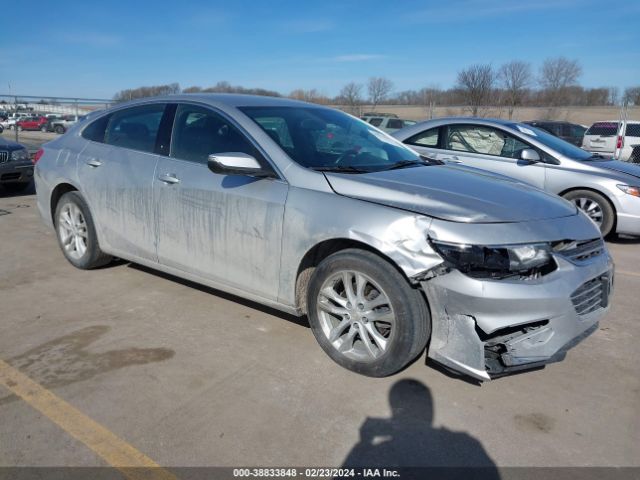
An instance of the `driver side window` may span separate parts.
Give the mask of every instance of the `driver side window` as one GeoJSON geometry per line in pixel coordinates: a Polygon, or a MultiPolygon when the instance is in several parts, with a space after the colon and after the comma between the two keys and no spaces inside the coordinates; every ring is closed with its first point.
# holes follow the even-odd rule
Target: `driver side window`
{"type": "Polygon", "coordinates": [[[491,127],[476,125],[452,125],[447,128],[446,147],[449,150],[502,157],[515,159],[519,159],[523,149],[531,148],[529,145],[504,131],[491,127]]]}
{"type": "Polygon", "coordinates": [[[209,155],[217,153],[238,152],[248,154],[258,158],[256,150],[249,140],[235,127],[223,117],[206,108],[194,105],[180,104],[176,111],[172,135],[171,156],[180,159],[207,164],[209,155]]]}

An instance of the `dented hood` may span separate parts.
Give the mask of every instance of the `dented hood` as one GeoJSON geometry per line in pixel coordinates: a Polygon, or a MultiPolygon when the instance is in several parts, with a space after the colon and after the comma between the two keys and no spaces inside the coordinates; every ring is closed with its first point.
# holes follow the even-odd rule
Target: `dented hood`
{"type": "Polygon", "coordinates": [[[326,173],[326,178],[335,192],[340,195],[381,204],[406,210],[445,220],[469,223],[486,223],[521,222],[571,216],[577,213],[576,207],[564,200],[534,187],[500,177],[467,170],[448,165],[435,165],[361,174],[326,173]]]}

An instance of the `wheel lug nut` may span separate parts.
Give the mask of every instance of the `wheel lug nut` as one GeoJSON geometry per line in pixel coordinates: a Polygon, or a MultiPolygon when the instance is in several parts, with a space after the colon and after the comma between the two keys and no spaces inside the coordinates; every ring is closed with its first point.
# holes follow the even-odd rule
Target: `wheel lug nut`
{"type": "Polygon", "coordinates": [[[362,317],[362,321],[366,323],[368,320],[366,317],[362,317]]]}
{"type": "Polygon", "coordinates": [[[364,306],[361,302],[359,305],[358,303],[358,308],[359,310],[363,310],[364,308],[364,306]]]}

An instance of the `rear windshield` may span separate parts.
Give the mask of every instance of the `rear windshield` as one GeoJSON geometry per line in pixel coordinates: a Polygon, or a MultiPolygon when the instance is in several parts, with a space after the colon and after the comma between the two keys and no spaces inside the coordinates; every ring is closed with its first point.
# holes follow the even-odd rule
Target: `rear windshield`
{"type": "Polygon", "coordinates": [[[596,122],[587,130],[586,135],[616,136],[618,128],[618,124],[614,122],[596,122]]]}
{"type": "Polygon", "coordinates": [[[626,131],[626,136],[639,137],[640,137],[640,124],[627,124],[626,131]]]}

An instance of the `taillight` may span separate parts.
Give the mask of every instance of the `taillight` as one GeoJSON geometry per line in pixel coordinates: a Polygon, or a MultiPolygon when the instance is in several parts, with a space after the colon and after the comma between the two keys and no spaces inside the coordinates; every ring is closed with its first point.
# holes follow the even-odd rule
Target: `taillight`
{"type": "Polygon", "coordinates": [[[38,162],[43,155],[44,153],[44,151],[41,147],[36,153],[33,158],[33,161],[34,165],[38,162]]]}
{"type": "Polygon", "coordinates": [[[621,149],[623,146],[623,138],[620,134],[617,138],[617,142],[616,147],[617,149],[621,149]]]}

